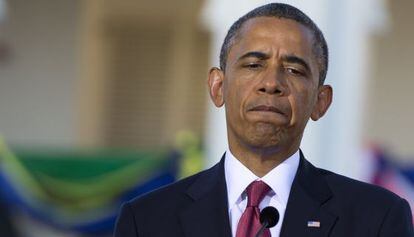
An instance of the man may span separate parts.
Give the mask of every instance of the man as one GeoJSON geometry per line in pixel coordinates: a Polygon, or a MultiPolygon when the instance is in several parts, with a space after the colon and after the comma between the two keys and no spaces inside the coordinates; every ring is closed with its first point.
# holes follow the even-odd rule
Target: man
{"type": "Polygon", "coordinates": [[[255,9],[242,17],[232,25],[224,41],[220,56],[220,68],[211,68],[208,80],[209,90],[213,103],[218,107],[225,106],[229,148],[219,163],[210,169],[126,203],[123,207],[116,226],[115,237],[130,237],[134,236],[147,237],[176,236],[197,237],[218,236],[253,237],[261,227],[258,217],[260,210],[267,206],[277,207],[281,219],[275,227],[265,230],[262,236],[302,237],[306,236],[359,237],[382,236],[405,237],[414,236],[409,205],[405,200],[381,188],[362,183],[315,167],[305,159],[299,148],[303,133],[309,118],[316,121],[323,116],[330,106],[332,98],[332,88],[324,83],[328,62],[328,52],[326,43],[320,30],[303,12],[289,5],[272,3],[255,9]]]}

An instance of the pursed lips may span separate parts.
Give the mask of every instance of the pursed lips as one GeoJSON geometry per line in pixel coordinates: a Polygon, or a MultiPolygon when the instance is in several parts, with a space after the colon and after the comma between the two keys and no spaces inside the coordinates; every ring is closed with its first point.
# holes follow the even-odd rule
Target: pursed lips
{"type": "Polygon", "coordinates": [[[267,112],[271,112],[280,114],[284,115],[284,113],[277,108],[273,106],[263,105],[258,105],[260,106],[256,106],[248,110],[250,111],[267,112]]]}

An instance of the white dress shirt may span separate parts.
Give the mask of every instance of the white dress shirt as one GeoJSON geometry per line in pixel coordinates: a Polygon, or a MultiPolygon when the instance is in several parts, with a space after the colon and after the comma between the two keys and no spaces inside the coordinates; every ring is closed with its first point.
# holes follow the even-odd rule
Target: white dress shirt
{"type": "Polygon", "coordinates": [[[280,217],[279,221],[275,227],[270,228],[271,236],[274,237],[279,237],[280,231],[286,208],[293,180],[297,171],[299,164],[299,151],[274,168],[261,178],[258,177],[246,167],[237,159],[233,155],[228,148],[225,155],[225,176],[227,187],[229,215],[232,232],[232,236],[235,237],[239,220],[247,205],[247,196],[245,190],[250,183],[256,180],[261,180],[267,184],[272,189],[265,197],[259,205],[260,210],[268,206],[273,206],[279,211],[280,217]]]}

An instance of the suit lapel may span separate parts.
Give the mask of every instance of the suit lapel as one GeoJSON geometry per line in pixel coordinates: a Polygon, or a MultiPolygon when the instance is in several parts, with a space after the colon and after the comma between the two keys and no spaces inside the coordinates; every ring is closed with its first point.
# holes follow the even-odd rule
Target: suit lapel
{"type": "Polygon", "coordinates": [[[213,236],[218,237],[231,237],[231,232],[229,220],[227,200],[227,191],[224,173],[224,158],[222,158],[220,162],[210,169],[202,173],[194,183],[190,185],[187,191],[187,195],[194,201],[180,213],[180,220],[186,237],[209,237],[213,236]]]}
{"type": "Polygon", "coordinates": [[[333,196],[325,180],[315,167],[304,159],[302,152],[299,167],[295,178],[293,182],[280,235],[282,237],[298,236],[323,237],[328,236],[338,217],[328,211],[325,204],[329,202],[329,199],[333,196]]]}

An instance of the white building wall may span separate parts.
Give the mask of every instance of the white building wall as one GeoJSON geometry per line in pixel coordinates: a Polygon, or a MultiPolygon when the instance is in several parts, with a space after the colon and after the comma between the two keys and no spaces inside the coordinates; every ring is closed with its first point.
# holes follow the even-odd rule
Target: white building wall
{"type": "MultiPolygon", "coordinates": [[[[77,95],[76,95],[78,47],[78,27],[77,22],[79,11],[79,1],[65,1],[43,0],[32,1],[18,0],[7,1],[7,18],[3,18],[0,28],[0,38],[8,46],[9,57],[0,63],[0,135],[10,144],[15,145],[70,146],[74,144],[76,139],[76,111],[77,95]]],[[[2,0],[0,6],[5,6],[2,0]]]]}

